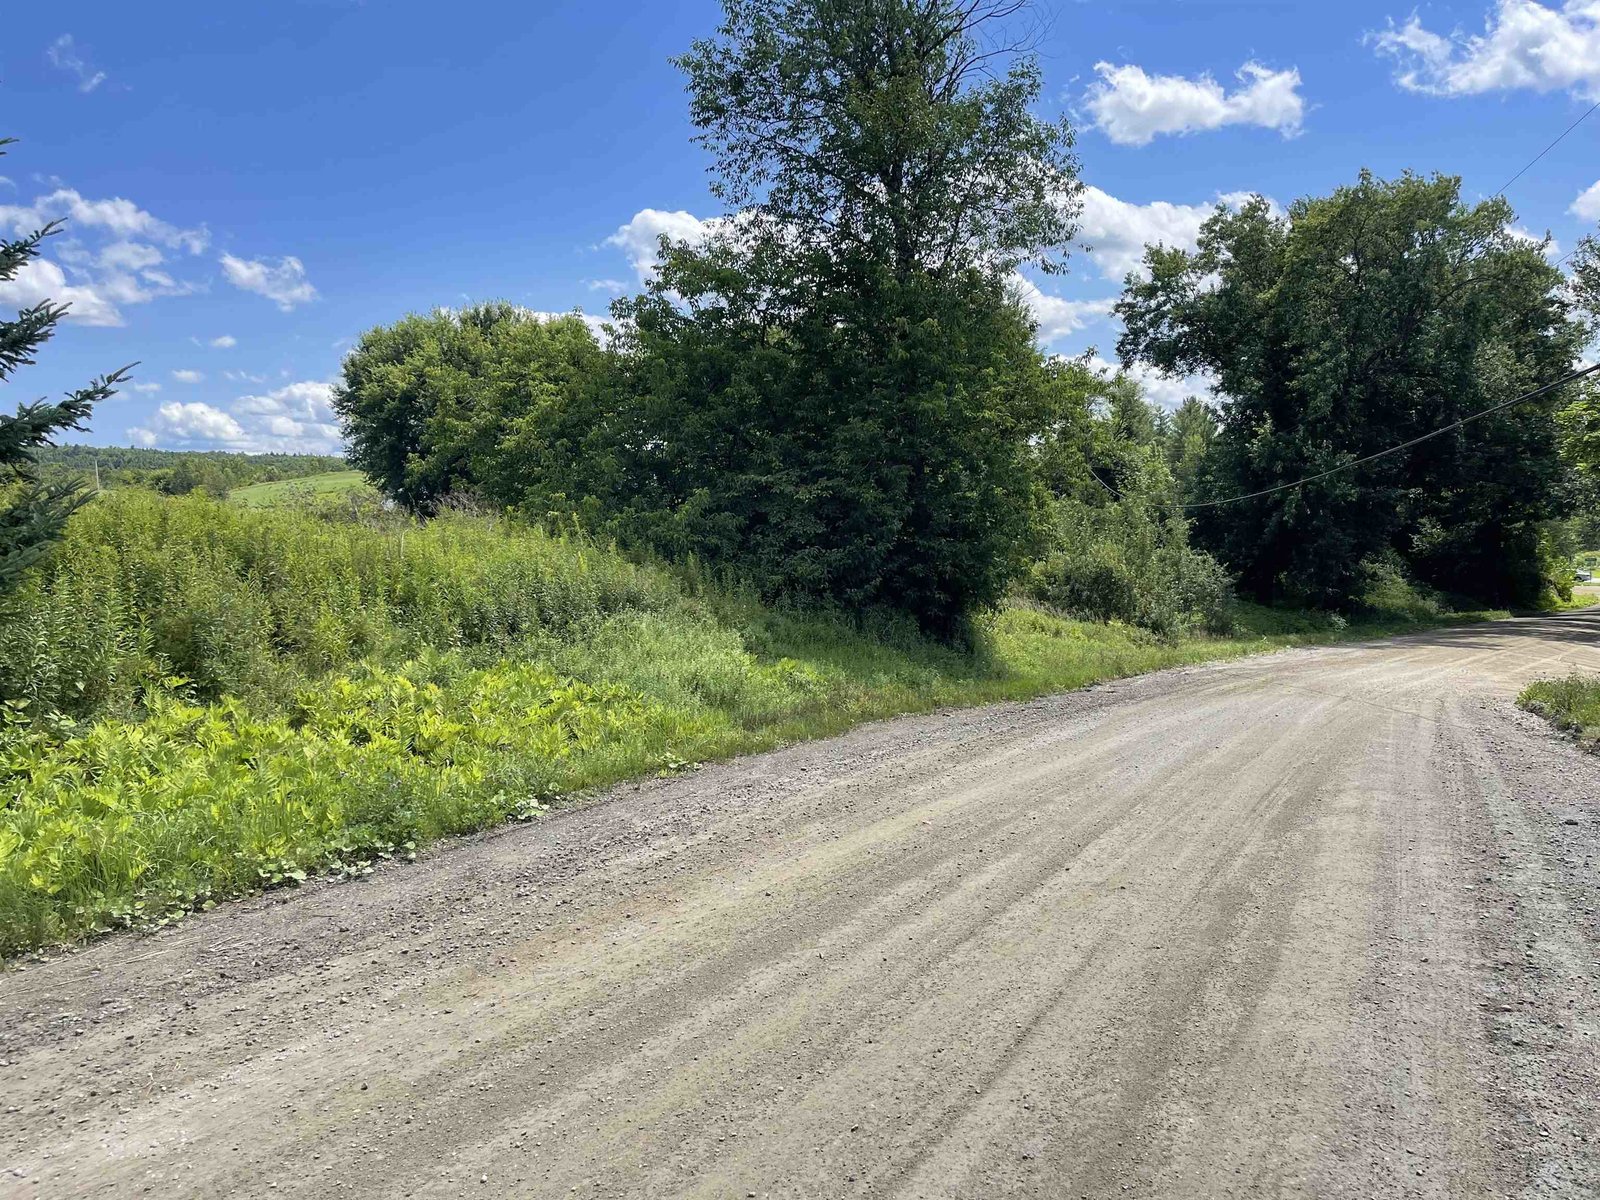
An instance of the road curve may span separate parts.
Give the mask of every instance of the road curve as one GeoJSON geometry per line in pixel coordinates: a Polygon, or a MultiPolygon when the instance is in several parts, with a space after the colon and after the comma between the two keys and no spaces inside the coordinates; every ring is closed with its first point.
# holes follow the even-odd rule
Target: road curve
{"type": "Polygon", "coordinates": [[[1511,705],[1527,679],[1600,666],[1600,612],[1488,624],[1176,671],[1028,703],[885,721],[847,735],[621,790],[583,811],[456,845],[358,884],[317,886],[234,905],[155,937],[123,937],[0,977],[0,1193],[9,1196],[280,1196],[1459,1197],[1600,1195],[1599,764],[1511,705]]]}

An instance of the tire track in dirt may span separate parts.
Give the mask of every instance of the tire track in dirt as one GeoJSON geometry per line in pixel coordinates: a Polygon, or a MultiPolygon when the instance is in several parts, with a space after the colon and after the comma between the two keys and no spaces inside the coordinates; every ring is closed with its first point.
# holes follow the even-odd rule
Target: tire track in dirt
{"type": "Polygon", "coordinates": [[[1177,671],[1029,703],[901,719],[670,780],[620,788],[584,811],[462,842],[362,883],[258,898],[151,938],[122,937],[0,979],[0,1078],[10,1111],[0,1133],[0,1195],[442,1195],[1281,1196],[1584,1196],[1600,1185],[1592,1096],[1600,1091],[1594,884],[1600,869],[1600,766],[1509,703],[1531,676],[1600,665],[1600,614],[1489,624],[1177,671]]]}

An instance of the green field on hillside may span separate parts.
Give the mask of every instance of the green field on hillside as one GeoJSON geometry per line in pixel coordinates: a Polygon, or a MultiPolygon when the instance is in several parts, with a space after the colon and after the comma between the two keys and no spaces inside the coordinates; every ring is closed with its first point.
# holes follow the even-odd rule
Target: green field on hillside
{"type": "Polygon", "coordinates": [[[251,507],[269,507],[282,504],[297,497],[321,497],[361,490],[368,486],[360,471],[344,470],[311,475],[298,478],[260,483],[236,489],[228,493],[231,500],[251,507]]]}

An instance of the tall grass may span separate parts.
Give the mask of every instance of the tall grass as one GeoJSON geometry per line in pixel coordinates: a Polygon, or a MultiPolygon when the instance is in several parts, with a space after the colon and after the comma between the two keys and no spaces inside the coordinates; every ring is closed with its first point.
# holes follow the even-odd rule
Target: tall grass
{"type": "Polygon", "coordinates": [[[1600,676],[1576,673],[1562,678],[1538,681],[1528,686],[1518,697],[1518,705],[1546,718],[1558,727],[1577,735],[1581,743],[1591,749],[1600,748],[1600,676]]]}
{"type": "Polygon", "coordinates": [[[189,695],[206,700],[230,696],[268,708],[286,701],[309,679],[362,657],[397,662],[427,647],[506,650],[540,638],[569,638],[613,613],[657,609],[680,598],[672,581],[595,547],[477,518],[446,517],[423,526],[396,519],[382,526],[333,521],[306,511],[257,511],[196,496],[172,499],[129,489],[106,497],[74,518],[63,545],[21,591],[0,602],[0,698],[17,698],[79,718],[109,712],[131,715],[151,682],[175,675],[188,680],[189,695]]]}
{"type": "Polygon", "coordinates": [[[992,617],[966,649],[926,641],[909,628],[764,607],[745,596],[630,563],[606,549],[479,518],[449,517],[426,525],[337,522],[305,512],[254,511],[200,498],[173,500],[124,493],[79,513],[60,552],[0,614],[0,953],[81,938],[100,930],[148,922],[320,870],[354,870],[377,855],[407,855],[435,838],[537,813],[556,799],[610,782],[843,729],[864,719],[948,705],[1021,698],[1148,670],[1359,632],[1323,618],[1284,619],[1241,608],[1236,624],[1262,631],[1221,638],[1163,638],[1135,626],[1074,621],[1042,608],[1011,607],[992,617]]]}

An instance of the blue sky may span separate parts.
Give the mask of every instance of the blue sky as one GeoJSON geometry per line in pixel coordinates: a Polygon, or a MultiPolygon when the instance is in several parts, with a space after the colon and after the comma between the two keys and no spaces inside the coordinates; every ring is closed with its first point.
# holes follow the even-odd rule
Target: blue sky
{"type": "MultiPolygon", "coordinates": [[[[704,156],[690,144],[681,78],[667,60],[718,23],[713,0],[489,2],[295,0],[229,5],[167,1],[25,6],[9,14],[0,59],[0,133],[21,139],[0,162],[0,223],[12,231],[42,217],[68,215],[70,225],[28,275],[0,288],[0,305],[14,307],[44,294],[73,301],[73,316],[34,367],[17,373],[0,403],[56,393],[135,359],[137,384],[100,408],[88,442],[260,450],[335,448],[326,394],[347,345],[367,327],[435,306],[502,297],[538,310],[602,313],[617,289],[636,287],[658,232],[688,234],[719,211],[707,192],[704,156]]],[[[1086,185],[1084,236],[1095,248],[1074,255],[1071,273],[1032,296],[1051,348],[1111,355],[1117,331],[1105,312],[1144,239],[1183,244],[1217,198],[1258,191],[1282,203],[1350,181],[1360,168],[1460,173],[1469,199],[1490,194],[1600,97],[1600,0],[1479,0],[1452,4],[1211,2],[1094,4],[1044,0],[1046,111],[1073,115],[1086,185]]],[[[1568,249],[1600,220],[1600,112],[1509,189],[1523,227],[1568,249]]],[[[1192,383],[1149,380],[1152,396],[1174,403],[1192,383]]]]}

